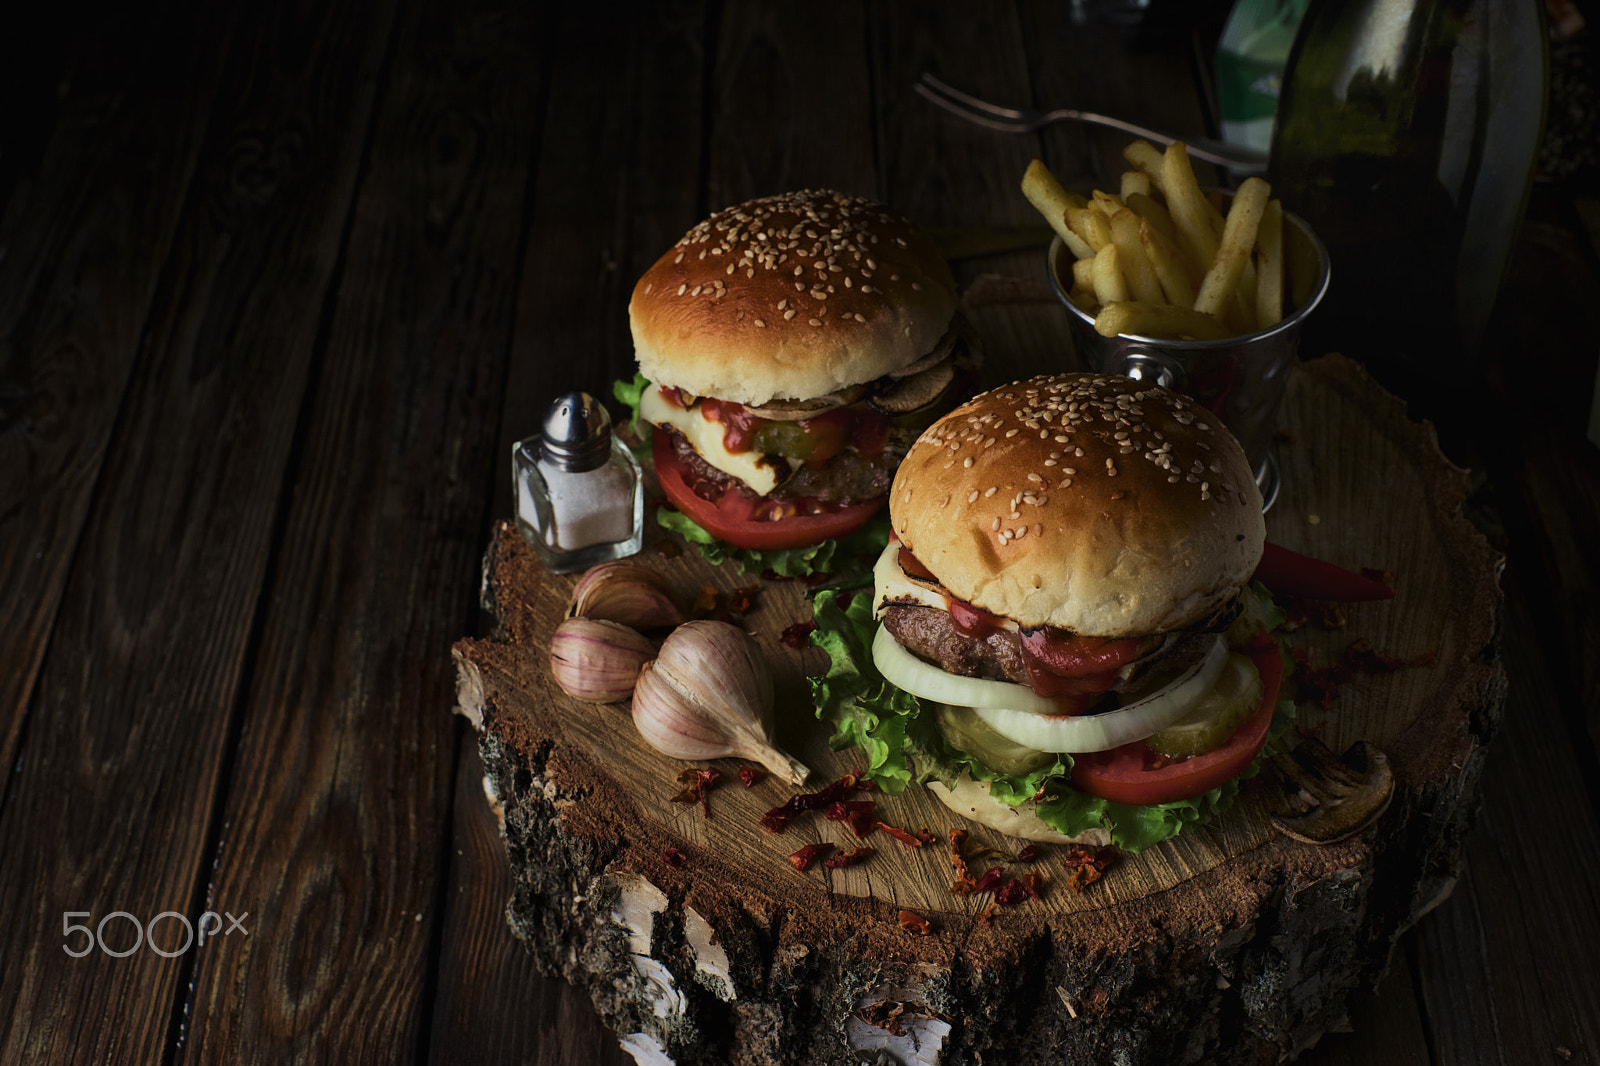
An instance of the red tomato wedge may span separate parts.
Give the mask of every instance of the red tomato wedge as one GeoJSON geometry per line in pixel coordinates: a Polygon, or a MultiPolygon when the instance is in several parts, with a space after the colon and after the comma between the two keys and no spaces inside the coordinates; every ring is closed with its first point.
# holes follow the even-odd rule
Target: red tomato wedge
{"type": "Polygon", "coordinates": [[[773,502],[733,487],[719,493],[715,500],[703,499],[692,490],[689,471],[678,459],[669,435],[658,427],[653,432],[652,451],[657,476],[668,501],[711,535],[736,547],[757,550],[809,547],[830,538],[844,537],[858,529],[881,508],[887,497],[850,504],[839,504],[802,498],[790,501],[801,512],[774,520],[769,516],[773,502]],[[818,513],[804,513],[815,508],[818,513]]]}
{"type": "Polygon", "coordinates": [[[1104,752],[1075,756],[1071,783],[1082,792],[1110,801],[1132,805],[1148,805],[1188,799],[1217,787],[1242,773],[1260,751],[1267,737],[1283,679],[1283,657],[1275,643],[1268,640],[1257,646],[1240,649],[1252,659],[1262,679],[1262,698],[1256,710],[1221,747],[1201,755],[1157,765],[1161,761],[1141,740],[1104,752]]]}

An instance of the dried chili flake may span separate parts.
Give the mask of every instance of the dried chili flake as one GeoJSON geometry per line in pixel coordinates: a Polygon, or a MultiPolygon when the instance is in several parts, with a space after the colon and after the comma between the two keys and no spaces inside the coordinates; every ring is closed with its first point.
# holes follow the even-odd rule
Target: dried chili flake
{"type": "Polygon", "coordinates": [[[1036,872],[1031,872],[1007,882],[995,893],[995,901],[1001,905],[1009,907],[1020,905],[1030,899],[1040,898],[1041,875],[1036,872]]]}
{"type": "Polygon", "coordinates": [[[1360,675],[1386,675],[1404,668],[1433,665],[1437,660],[1437,650],[1430,650],[1410,659],[1399,658],[1376,651],[1364,637],[1354,641],[1345,648],[1336,664],[1326,668],[1317,668],[1312,665],[1309,652],[1297,647],[1293,652],[1295,697],[1297,703],[1314,704],[1324,710],[1331,710],[1342,686],[1360,675]]]}
{"type": "Polygon", "coordinates": [[[712,585],[707,584],[699,586],[689,612],[692,617],[707,617],[716,609],[717,595],[716,589],[712,585]]]}
{"type": "Polygon", "coordinates": [[[807,870],[813,862],[832,853],[837,846],[827,841],[804,846],[788,856],[789,860],[798,870],[803,871],[807,870]]]}
{"type": "Polygon", "coordinates": [[[1119,854],[1114,846],[1094,848],[1083,845],[1073,845],[1062,857],[1063,864],[1069,871],[1068,885],[1074,893],[1079,893],[1087,886],[1099,880],[1106,869],[1118,862],[1119,854]]]}
{"type": "Polygon", "coordinates": [[[832,821],[843,821],[851,828],[857,838],[864,837],[874,830],[877,823],[873,813],[876,807],[875,801],[840,801],[829,805],[825,812],[825,819],[832,821]]]}
{"type": "Polygon", "coordinates": [[[734,614],[743,614],[748,612],[754,604],[756,597],[760,590],[759,584],[736,589],[728,595],[726,610],[734,614]]]}
{"type": "Polygon", "coordinates": [[[737,772],[745,787],[752,787],[766,777],[766,771],[760,768],[746,765],[742,765],[737,772]]]}
{"type": "Polygon", "coordinates": [[[785,647],[795,650],[802,650],[810,645],[810,634],[816,630],[817,626],[814,620],[807,619],[795,623],[785,628],[780,635],[780,641],[785,647]]]}
{"type": "MultiPolygon", "coordinates": [[[[904,829],[879,821],[876,826],[907,846],[916,847],[921,847],[928,842],[921,837],[915,835],[904,829]]],[[[932,836],[924,831],[925,836],[932,836]]]]}
{"type": "Polygon", "coordinates": [[[824,861],[824,866],[828,868],[841,868],[855,865],[869,857],[875,852],[871,846],[863,846],[852,850],[833,855],[824,861]]]}
{"type": "Polygon", "coordinates": [[[762,827],[773,833],[782,833],[789,820],[809,811],[827,808],[837,802],[847,799],[852,792],[861,788],[860,779],[853,773],[849,773],[814,793],[797,794],[784,804],[768,811],[760,821],[762,827]]]}
{"type": "Polygon", "coordinates": [[[972,878],[963,852],[963,844],[968,834],[967,830],[953,827],[950,831],[950,857],[951,863],[956,872],[956,881],[953,886],[953,890],[964,889],[956,894],[963,894],[971,890],[971,886],[975,883],[972,878]]]}
{"type": "Polygon", "coordinates": [[[978,922],[982,925],[987,926],[991,925],[993,916],[998,904],[992,901],[989,905],[978,917],[978,922]]]}
{"type": "Polygon", "coordinates": [[[689,768],[678,774],[675,780],[686,787],[681,792],[671,798],[671,802],[688,805],[698,803],[705,817],[710,818],[708,793],[721,780],[721,773],[713,767],[689,768]]]}
{"type": "Polygon", "coordinates": [[[901,910],[898,914],[898,922],[901,927],[922,936],[931,935],[935,930],[931,921],[918,913],[910,910],[901,910]]]}
{"type": "Polygon", "coordinates": [[[1022,863],[1033,863],[1038,857],[1041,851],[1037,844],[1030,844],[1024,846],[1018,853],[1015,860],[1022,863]]]}
{"type": "Polygon", "coordinates": [[[681,868],[686,862],[686,855],[679,849],[675,847],[666,847],[661,854],[662,861],[667,865],[674,868],[681,868]]]}
{"type": "Polygon", "coordinates": [[[974,894],[995,891],[1005,884],[1005,876],[1000,867],[992,867],[976,879],[971,888],[970,892],[974,894]]]}

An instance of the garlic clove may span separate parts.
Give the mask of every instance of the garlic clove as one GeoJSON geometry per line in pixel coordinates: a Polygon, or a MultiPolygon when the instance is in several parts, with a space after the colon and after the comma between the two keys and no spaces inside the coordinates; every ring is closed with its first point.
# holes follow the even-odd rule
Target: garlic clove
{"type": "Polygon", "coordinates": [[[566,616],[609,620],[642,630],[673,627],[682,624],[686,618],[664,576],[648,565],[632,560],[615,560],[597,565],[584,573],[573,589],[566,616]]]}
{"type": "Polygon", "coordinates": [[[742,630],[724,622],[705,620],[682,624],[666,638],[655,661],[642,668],[633,694],[632,715],[642,737],[661,753],[686,760],[734,756],[755,760],[798,786],[809,776],[809,769],[771,744],[774,692],[771,670],[757,644],[742,630]]]}
{"type": "Polygon", "coordinates": [[[616,702],[628,698],[643,666],[654,654],[654,645],[637,631],[613,621],[584,618],[569,618],[560,623],[551,638],[549,650],[552,676],[563,691],[579,700],[599,704],[616,702]]]}

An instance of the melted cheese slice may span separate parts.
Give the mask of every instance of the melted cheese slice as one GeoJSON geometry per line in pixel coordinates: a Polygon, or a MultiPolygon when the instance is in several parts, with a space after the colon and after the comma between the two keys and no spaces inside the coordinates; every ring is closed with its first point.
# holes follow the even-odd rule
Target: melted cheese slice
{"type": "MultiPolygon", "coordinates": [[[[899,564],[901,545],[897,540],[890,540],[874,566],[874,617],[881,617],[884,608],[891,604],[914,604],[944,610],[948,609],[943,593],[928,588],[910,579],[899,564]]],[[[999,628],[1015,630],[1019,627],[1010,618],[1001,618],[999,628]]]]}
{"type": "MultiPolygon", "coordinates": [[[[654,425],[665,427],[669,426],[681,433],[701,458],[720,471],[739,480],[759,495],[765,496],[777,487],[777,476],[772,466],[764,462],[764,454],[754,451],[730,452],[724,444],[724,428],[721,423],[706,418],[697,403],[685,409],[664,399],[659,386],[652,383],[643,393],[640,403],[640,416],[654,425]]],[[[791,466],[798,469],[799,461],[791,460],[791,466]]]]}
{"type": "Polygon", "coordinates": [[[881,617],[885,607],[891,603],[904,604],[913,603],[942,610],[946,609],[943,595],[912,582],[905,574],[899,563],[900,543],[896,540],[890,540],[874,566],[874,617],[881,617]]]}

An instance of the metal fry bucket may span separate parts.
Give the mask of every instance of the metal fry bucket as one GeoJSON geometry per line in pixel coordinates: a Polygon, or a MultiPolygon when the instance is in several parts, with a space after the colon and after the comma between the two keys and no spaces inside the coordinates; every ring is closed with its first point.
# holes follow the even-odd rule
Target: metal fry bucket
{"type": "Polygon", "coordinates": [[[1285,316],[1270,329],[1237,337],[1211,341],[1176,340],[1134,335],[1101,336],[1095,329],[1094,318],[1070,300],[1072,255],[1058,236],[1050,246],[1047,263],[1051,284],[1070,315],[1073,341],[1083,365],[1097,372],[1123,375],[1182,391],[1218,415],[1240,441],[1255,471],[1266,508],[1277,495],[1279,476],[1272,446],[1280,406],[1297,354],[1304,321],[1321,301],[1329,285],[1329,256],[1321,241],[1300,217],[1284,212],[1285,316]]]}

